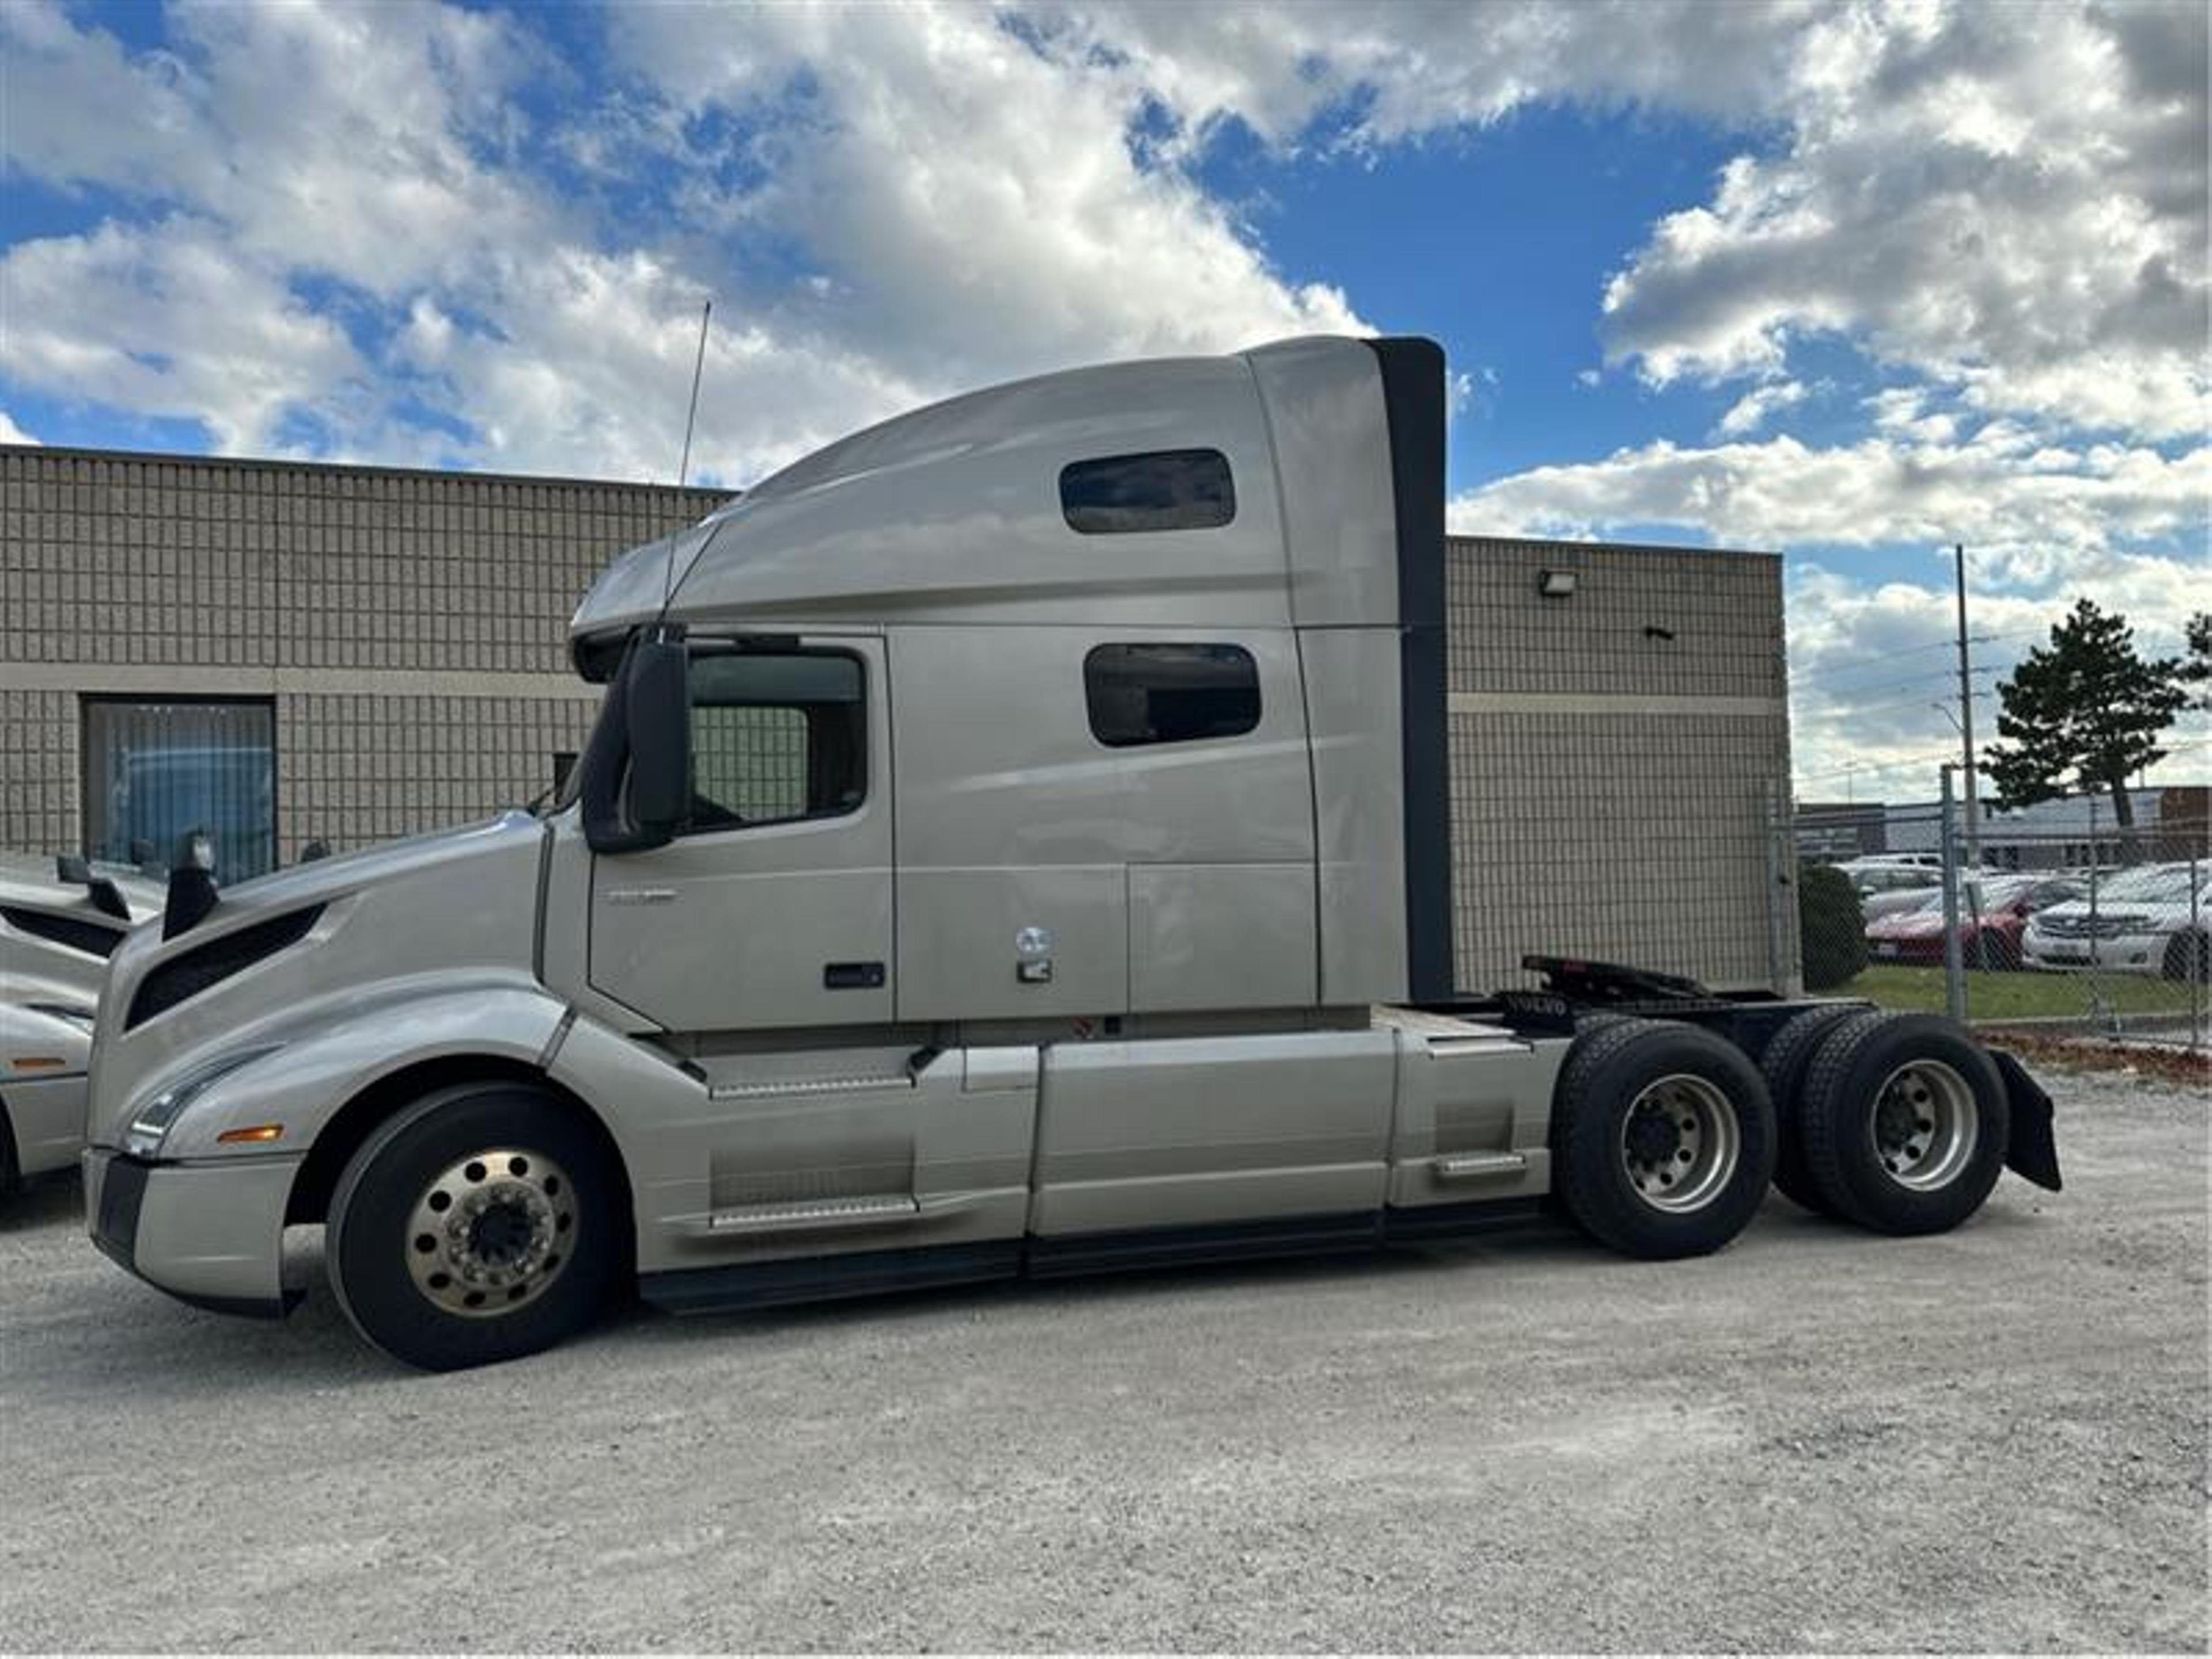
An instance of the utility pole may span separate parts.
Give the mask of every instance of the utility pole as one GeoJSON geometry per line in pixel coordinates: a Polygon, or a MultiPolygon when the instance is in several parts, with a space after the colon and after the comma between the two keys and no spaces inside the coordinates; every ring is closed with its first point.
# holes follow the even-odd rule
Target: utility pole
{"type": "Polygon", "coordinates": [[[1972,695],[1967,617],[1966,581],[1963,544],[1954,544],[1958,637],[1960,716],[1963,754],[1964,824],[1967,862],[1970,872],[1978,872],[1981,865],[1977,765],[1973,733],[1972,695]]]}

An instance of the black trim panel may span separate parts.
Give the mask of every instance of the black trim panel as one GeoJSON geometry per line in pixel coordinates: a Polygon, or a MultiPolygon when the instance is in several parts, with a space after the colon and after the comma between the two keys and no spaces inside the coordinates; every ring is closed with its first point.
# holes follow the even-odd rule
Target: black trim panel
{"type": "Polygon", "coordinates": [[[1397,548],[1408,999],[1416,1001],[1447,998],[1455,994],[1446,652],[1444,354],[1438,344],[1424,337],[1369,339],[1380,366],[1390,447],[1397,548]]]}
{"type": "Polygon", "coordinates": [[[666,1312],[682,1315],[769,1307],[1027,1277],[1042,1279],[1113,1273],[1380,1250],[1389,1246],[1523,1228],[1549,1215],[1542,1199],[1515,1199],[1424,1208],[1330,1213],[1238,1223],[1020,1238],[659,1272],[640,1275],[640,1297],[666,1312]]]}
{"type": "Polygon", "coordinates": [[[126,1032],[304,939],[322,915],[325,907],[319,902],[243,927],[185,951],[153,969],[137,986],[123,1025],[126,1032]]]}
{"type": "Polygon", "coordinates": [[[99,1208],[93,1236],[96,1247],[135,1275],[135,1239],[151,1166],[127,1155],[118,1155],[110,1159],[102,1176],[99,1208]]]}
{"type": "Polygon", "coordinates": [[[866,1252],[735,1266],[641,1273],[638,1286],[641,1299],[677,1315],[768,1307],[1013,1278],[1021,1271],[1022,1240],[866,1252]]]}
{"type": "Polygon", "coordinates": [[[1242,1223],[1151,1229],[1097,1234],[1034,1237],[1029,1241],[1027,1274],[1033,1279],[1259,1260],[1375,1249],[1382,1243],[1381,1219],[1377,1212],[1357,1212],[1242,1223]]]}
{"type": "Polygon", "coordinates": [[[0,907],[0,915],[12,927],[24,933],[89,956],[105,958],[112,955],[125,936],[125,929],[23,907],[0,907]]]}

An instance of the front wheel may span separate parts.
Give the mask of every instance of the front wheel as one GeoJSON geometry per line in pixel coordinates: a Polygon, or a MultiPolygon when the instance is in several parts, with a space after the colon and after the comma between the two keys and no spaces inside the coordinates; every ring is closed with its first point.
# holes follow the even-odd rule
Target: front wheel
{"type": "Polygon", "coordinates": [[[1773,1170],[1776,1135],[1773,1109],[1760,1074],[1735,1046],[1699,1028],[1667,1021],[1632,1020],[1613,1024],[1579,1038],[1563,1068],[1555,1097],[1552,1139],[1557,1188],[1567,1212],[1588,1233],[1626,1254],[1650,1260],[1708,1254],[1735,1238],[1758,1210],[1773,1170]]]}
{"type": "Polygon", "coordinates": [[[2162,976],[2170,982],[2203,983],[2212,977],[2212,942],[2204,934],[2184,932],[2172,936],[2165,951],[2161,965],[2162,976]]]}
{"type": "Polygon", "coordinates": [[[461,1085],[430,1095],[381,1127],[356,1152],[340,1177],[329,1209],[325,1263],[339,1304],[362,1337],[396,1358],[426,1370],[454,1370],[521,1357],[551,1346],[587,1327],[608,1303],[623,1256],[616,1191],[598,1139],[564,1102],[532,1088],[504,1084],[461,1085]]]}

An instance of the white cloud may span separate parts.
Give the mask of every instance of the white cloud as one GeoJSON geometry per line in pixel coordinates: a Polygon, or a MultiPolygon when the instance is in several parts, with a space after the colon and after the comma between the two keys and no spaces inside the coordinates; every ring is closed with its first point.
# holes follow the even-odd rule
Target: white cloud
{"type": "Polygon", "coordinates": [[[1812,448],[1790,437],[1688,449],[1663,441],[1619,452],[1600,461],[1536,468],[1461,494],[1449,504],[1453,526],[1485,533],[1594,535],[1637,526],[1667,526],[1735,545],[1780,549],[1809,544],[1972,544],[2011,581],[2037,587],[2077,578],[2081,559],[2130,543],[2200,532],[2212,507],[2212,451],[2200,449],[2171,459],[2154,448],[2100,445],[2067,449],[2041,444],[2014,423],[1990,421],[1962,443],[1942,444],[1879,434],[1839,447],[1812,448]]]}
{"type": "Polygon", "coordinates": [[[40,441],[20,427],[5,410],[0,410],[0,443],[23,446],[38,446],[40,441]]]}
{"type": "Polygon", "coordinates": [[[748,123],[776,118],[802,73],[809,93],[771,178],[731,208],[750,234],[787,238],[837,277],[831,296],[791,309],[902,379],[945,389],[1085,360],[1229,349],[1286,334],[1364,328],[1340,291],[1280,279],[1223,210],[1178,169],[1140,166],[1127,141],[1142,90],[1109,65],[1043,56],[994,13],[977,8],[774,8],[751,12],[626,8],[611,19],[618,48],[686,112],[723,111],[748,123]]]}
{"type": "Polygon", "coordinates": [[[217,225],[180,216],[137,228],[110,223],[87,235],[48,238],[16,245],[0,258],[0,296],[3,296],[10,378],[66,399],[80,399],[149,416],[202,421],[222,450],[267,451],[289,410],[336,404],[363,368],[343,329],[295,298],[277,275],[238,253],[217,225]]]}
{"type": "Polygon", "coordinates": [[[2071,426],[2174,438],[2202,434],[2211,410],[2207,368],[2205,14],[2202,6],[2067,7],[1864,3],[1830,8],[1806,31],[1770,106],[1790,123],[1788,142],[1774,155],[1741,155],[1725,168],[1711,202],[1665,216],[1608,286],[1604,304],[1610,349],[1658,382],[1776,372],[1802,336],[1838,332],[1862,341],[1877,357],[1962,391],[1977,407],[2071,426]]]}
{"type": "MultiPolygon", "coordinates": [[[[1954,596],[1948,559],[1931,558],[1930,580],[1869,581],[1831,563],[1796,565],[1787,591],[1795,768],[1804,799],[1839,799],[1849,781],[1859,798],[1933,799],[1936,765],[1959,753],[1954,596]]],[[[1996,686],[2070,608],[2080,589],[2032,597],[1990,589],[1983,560],[1969,557],[1970,628],[1978,742],[1984,745],[1996,737],[1996,686]]],[[[2188,559],[2145,555],[2108,555],[2081,570],[2083,584],[2104,608],[2131,618],[2146,656],[2172,655],[2180,650],[2180,619],[2203,605],[2203,569],[2188,559]]],[[[2152,782],[2203,782],[2208,764],[2201,721],[2193,730],[2178,732],[2176,754],[2152,775],[2152,782]]]]}
{"type": "Polygon", "coordinates": [[[1737,400],[1721,417],[1716,428],[1717,434],[1724,438],[1744,437],[1754,433],[1780,411],[1804,401],[1808,390],[1799,382],[1786,380],[1755,388],[1737,400]]]}

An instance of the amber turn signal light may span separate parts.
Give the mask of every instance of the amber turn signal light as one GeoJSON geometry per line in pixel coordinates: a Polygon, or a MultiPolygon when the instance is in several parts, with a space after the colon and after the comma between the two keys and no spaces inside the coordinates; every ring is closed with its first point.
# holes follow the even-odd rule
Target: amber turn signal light
{"type": "Polygon", "coordinates": [[[218,1144],[264,1143],[275,1141],[283,1136],[283,1129],[282,1124],[265,1124],[230,1129],[220,1133],[216,1138],[218,1144]]]}

